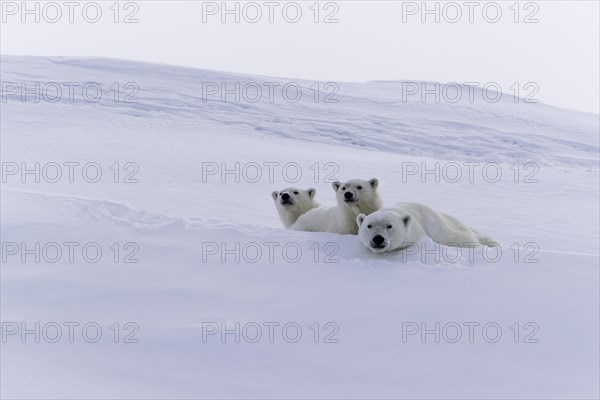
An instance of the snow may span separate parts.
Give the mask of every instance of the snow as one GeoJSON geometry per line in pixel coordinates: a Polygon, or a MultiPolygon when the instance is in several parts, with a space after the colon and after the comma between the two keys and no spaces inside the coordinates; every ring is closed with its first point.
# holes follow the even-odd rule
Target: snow
{"type": "Polygon", "coordinates": [[[1,198],[2,267],[1,272],[1,396],[7,398],[599,398],[599,115],[527,103],[504,94],[498,103],[483,102],[477,87],[473,103],[463,96],[457,103],[412,97],[402,101],[402,82],[338,83],[337,103],[313,102],[312,81],[255,76],[100,58],[2,56],[1,153],[4,174],[11,166],[61,164],[63,176],[56,184],[30,175],[3,175],[1,198]],[[493,250],[460,253],[425,240],[417,253],[371,254],[355,236],[287,231],[281,226],[270,193],[288,186],[315,187],[320,204],[334,204],[331,179],[378,178],[384,204],[414,200],[449,213],[502,243],[500,259],[493,250]],[[276,94],[272,103],[265,96],[255,103],[204,95],[202,82],[233,83],[296,82],[304,87],[301,100],[292,104],[276,94]],[[72,103],[65,94],[55,104],[7,94],[7,82],[101,83],[104,93],[99,103],[86,102],[76,90],[72,103]],[[7,333],[14,322],[29,329],[55,322],[63,327],[63,335],[56,343],[7,333]],[[64,251],[56,264],[18,252],[10,244],[33,246],[55,243],[64,251]],[[210,326],[234,328],[237,321],[253,338],[252,322],[263,327],[258,342],[206,334],[210,326]],[[236,177],[206,174],[223,163],[228,168],[260,165],[262,175],[256,182],[236,177]],[[463,177],[453,184],[446,174],[437,183],[431,173],[421,178],[422,169],[436,166],[460,165],[463,177]],[[123,99],[128,81],[138,85],[137,103],[114,102],[112,87],[117,82],[123,99]],[[102,168],[102,177],[94,184],[82,179],[81,166],[92,161],[102,168]],[[104,332],[96,344],[82,339],[81,326],[95,321],[104,332]],[[102,256],[96,264],[85,260],[80,249],[89,242],[102,248],[102,256]],[[441,338],[407,334],[407,329],[423,324],[432,331],[439,322],[441,338]],[[481,173],[486,164],[501,169],[502,178],[495,183],[481,173]],[[293,344],[294,327],[284,339],[281,328],[289,322],[301,327],[303,336],[293,344]],[[128,321],[137,324],[136,343],[123,343],[128,321]],[[282,172],[289,162],[300,167],[302,178],[292,184],[295,168],[282,172]],[[70,183],[65,162],[80,162],[70,183]],[[71,263],[64,242],[79,242],[71,263]],[[70,343],[65,322],[80,323],[70,343]],[[268,322],[278,323],[272,343],[268,339],[268,322]],[[462,327],[462,337],[452,344],[455,325],[462,327]],[[118,344],[113,341],[113,323],[120,323],[118,344]],[[494,327],[502,328],[502,336],[493,344],[494,327]],[[469,340],[468,323],[475,323],[473,340],[469,340]],[[222,249],[233,249],[238,242],[241,251],[230,255],[222,249]],[[420,173],[406,176],[407,169],[417,166],[420,173]],[[265,163],[275,163],[271,180],[265,163]],[[466,175],[470,164],[475,172],[472,181],[466,175]],[[493,324],[484,338],[482,326],[493,324]],[[137,263],[123,262],[131,253],[137,263]],[[115,261],[114,242],[121,249],[115,261]],[[437,262],[428,249],[443,257],[437,262]],[[300,248],[299,261],[291,260],[300,248]]]}

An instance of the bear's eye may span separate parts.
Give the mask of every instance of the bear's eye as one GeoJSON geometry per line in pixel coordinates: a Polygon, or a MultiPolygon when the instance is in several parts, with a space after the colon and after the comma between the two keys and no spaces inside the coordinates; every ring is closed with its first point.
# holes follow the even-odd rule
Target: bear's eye
{"type": "Polygon", "coordinates": [[[344,186],[343,185],[342,190],[346,190],[346,187],[344,186]]]}
{"type": "Polygon", "coordinates": [[[299,191],[297,191],[292,192],[296,195],[300,194],[297,192],[299,191]]]}
{"type": "Polygon", "coordinates": [[[392,229],[392,225],[387,225],[386,229],[387,228],[388,229],[392,229]]]}
{"type": "Polygon", "coordinates": [[[373,228],[371,227],[373,226],[369,224],[367,227],[369,229],[373,228]]]}
{"type": "Polygon", "coordinates": [[[359,190],[362,190],[362,186],[358,185],[360,186],[357,186],[358,191],[359,190]]]}

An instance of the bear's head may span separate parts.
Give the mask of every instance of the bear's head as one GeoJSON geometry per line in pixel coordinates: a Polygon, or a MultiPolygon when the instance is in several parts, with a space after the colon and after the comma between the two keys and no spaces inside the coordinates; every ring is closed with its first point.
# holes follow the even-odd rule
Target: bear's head
{"type": "Polygon", "coordinates": [[[356,221],[359,227],[358,235],[363,245],[372,251],[378,253],[406,248],[414,244],[410,240],[409,230],[413,217],[409,214],[401,215],[393,211],[387,210],[381,210],[366,216],[363,214],[358,215],[356,221]]]}
{"type": "Polygon", "coordinates": [[[292,225],[303,214],[310,210],[319,206],[316,200],[316,189],[312,188],[305,190],[291,187],[284,189],[281,191],[272,191],[272,197],[279,215],[283,223],[286,228],[292,225]]]}
{"type": "Polygon", "coordinates": [[[332,186],[336,194],[337,205],[343,208],[350,207],[354,207],[359,209],[361,213],[369,214],[380,209],[381,207],[381,200],[377,191],[378,183],[378,179],[375,178],[368,180],[355,179],[344,182],[334,181],[332,186]]]}

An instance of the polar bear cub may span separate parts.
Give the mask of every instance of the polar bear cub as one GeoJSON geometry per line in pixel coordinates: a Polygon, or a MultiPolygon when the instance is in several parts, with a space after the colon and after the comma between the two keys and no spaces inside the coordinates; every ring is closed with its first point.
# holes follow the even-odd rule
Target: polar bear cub
{"type": "Polygon", "coordinates": [[[314,208],[321,207],[315,198],[316,194],[316,189],[310,188],[306,190],[291,187],[282,190],[281,192],[277,191],[272,191],[272,197],[275,203],[276,208],[283,225],[288,228],[297,221],[298,218],[303,214],[314,208]]]}
{"type": "Polygon", "coordinates": [[[362,214],[357,216],[356,221],[359,227],[359,237],[362,243],[370,250],[378,253],[407,248],[415,244],[425,236],[429,236],[433,241],[443,245],[457,247],[496,246],[497,242],[490,238],[482,235],[462,223],[452,216],[442,213],[422,204],[416,203],[399,203],[394,207],[384,208],[368,216],[362,214]]]}
{"type": "Polygon", "coordinates": [[[343,234],[358,234],[358,227],[356,223],[356,217],[360,214],[370,214],[378,210],[382,207],[381,200],[377,191],[378,183],[378,179],[374,178],[369,180],[354,179],[343,183],[338,181],[333,182],[332,186],[336,194],[337,206],[316,208],[309,211],[299,217],[295,224],[290,227],[294,230],[316,232],[329,232],[343,234]]]}

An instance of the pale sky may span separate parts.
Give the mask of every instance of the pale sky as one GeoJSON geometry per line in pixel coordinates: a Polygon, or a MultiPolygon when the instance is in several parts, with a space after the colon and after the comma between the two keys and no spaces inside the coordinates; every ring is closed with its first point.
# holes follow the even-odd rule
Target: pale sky
{"type": "Polygon", "coordinates": [[[119,2],[118,13],[113,1],[83,2],[63,0],[53,2],[26,2],[31,14],[26,14],[20,1],[2,1],[1,53],[10,55],[73,56],[101,56],[163,63],[209,69],[297,79],[362,82],[372,80],[424,80],[445,82],[494,82],[511,94],[516,82],[522,97],[531,93],[524,86],[533,81],[539,89],[534,98],[548,104],[588,112],[599,113],[600,64],[599,2],[595,1],[487,1],[427,2],[426,7],[435,12],[423,15],[423,2],[382,1],[338,1],[328,2],[298,1],[227,2],[226,7],[235,12],[223,15],[223,2],[179,1],[145,1],[119,2]],[[123,23],[126,16],[139,22],[123,23]],[[440,21],[436,23],[436,2],[440,21]],[[97,8],[102,14],[96,17],[97,8]]]}

